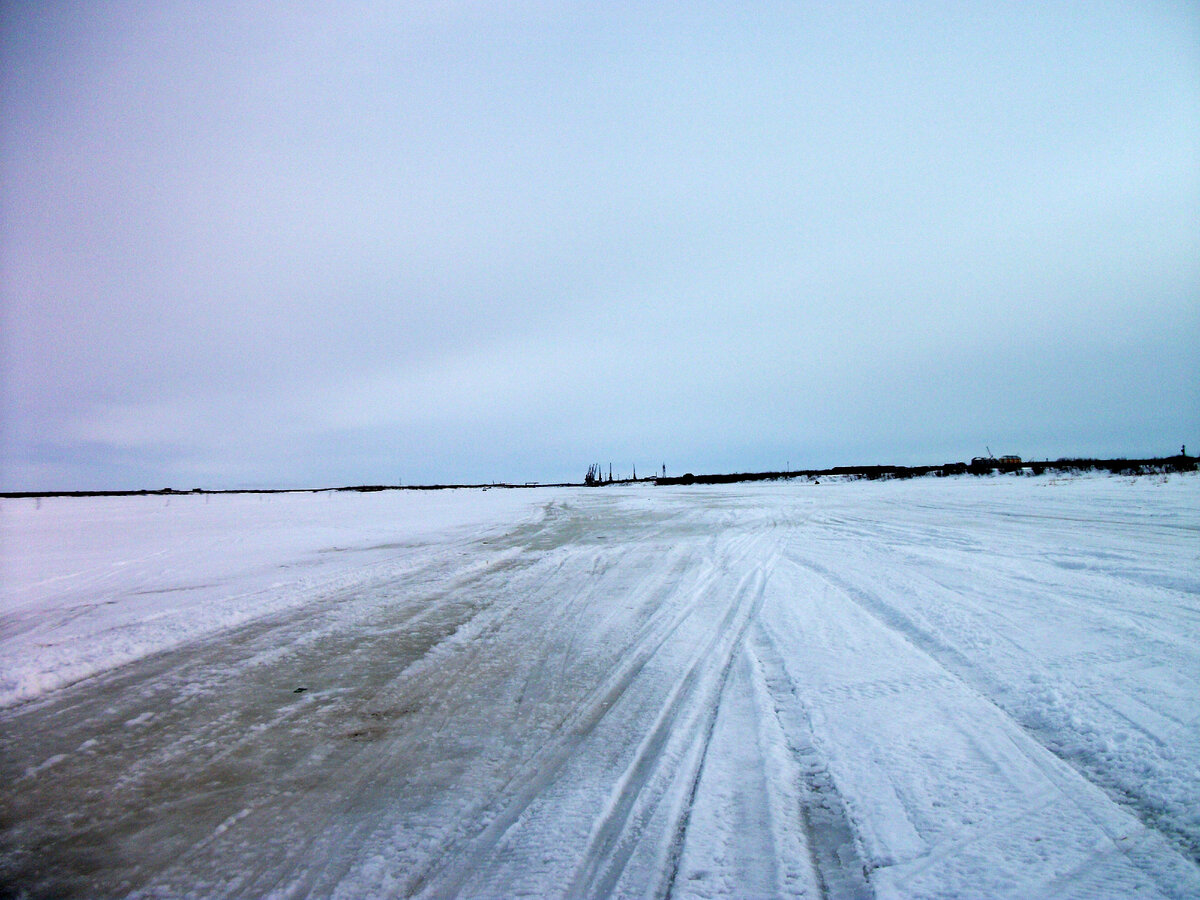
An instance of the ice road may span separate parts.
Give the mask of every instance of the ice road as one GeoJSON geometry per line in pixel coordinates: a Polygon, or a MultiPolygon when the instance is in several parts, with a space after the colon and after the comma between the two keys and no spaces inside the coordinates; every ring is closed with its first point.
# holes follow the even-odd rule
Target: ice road
{"type": "Polygon", "coordinates": [[[1008,476],[879,482],[369,494],[4,500],[0,509],[4,589],[0,617],[0,895],[23,897],[1200,897],[1200,478],[1064,478],[1008,476]]]}

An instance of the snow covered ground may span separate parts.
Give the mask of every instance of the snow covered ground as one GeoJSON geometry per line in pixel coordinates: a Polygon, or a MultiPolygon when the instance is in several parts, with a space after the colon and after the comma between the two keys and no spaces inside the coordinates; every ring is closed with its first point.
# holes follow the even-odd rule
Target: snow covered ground
{"type": "Polygon", "coordinates": [[[1200,897],[1200,478],[966,478],[682,487],[24,500],[0,502],[0,896],[138,896],[1200,897]]]}

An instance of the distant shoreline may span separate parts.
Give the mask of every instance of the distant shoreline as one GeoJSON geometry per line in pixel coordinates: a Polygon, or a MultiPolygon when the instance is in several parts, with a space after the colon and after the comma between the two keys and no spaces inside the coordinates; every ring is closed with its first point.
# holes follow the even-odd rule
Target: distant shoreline
{"type": "Polygon", "coordinates": [[[984,475],[996,472],[1037,476],[1047,473],[1102,471],[1122,475],[1145,475],[1197,471],[1200,467],[1200,459],[1189,456],[1172,456],[1163,458],[1125,459],[1061,458],[1057,460],[1026,460],[1015,463],[992,459],[977,459],[969,463],[961,462],[916,466],[882,465],[844,466],[828,468],[755,473],[692,475],[654,478],[655,483],[663,485],[719,484],[806,477],[811,478],[840,476],[866,480],[900,479],[929,476],[944,477],[959,475],[984,475]]]}
{"type": "Polygon", "coordinates": [[[312,488],[158,489],[116,490],[28,491],[0,492],[0,499],[71,497],[141,496],[182,496],[226,494],[266,494],[407,491],[597,487],[619,484],[650,484],[662,486],[722,484],[802,478],[816,479],[836,476],[870,480],[894,480],[928,476],[943,477],[968,474],[983,475],[995,472],[1036,476],[1048,473],[1106,471],[1112,474],[1133,476],[1200,471],[1200,457],[1176,455],[1168,457],[1137,459],[1116,458],[1110,459],[1071,458],[1011,463],[991,459],[918,466],[873,465],[742,473],[696,475],[689,473],[679,476],[601,481],[589,486],[583,482],[543,483],[538,482],[410,485],[364,485],[312,488]]]}
{"type": "Polygon", "coordinates": [[[419,491],[489,489],[515,489],[555,487],[583,487],[582,483],[531,483],[522,484],[508,483],[407,485],[365,485],[312,488],[247,488],[213,489],[196,488],[189,490],[174,489],[96,490],[0,492],[0,498],[7,499],[68,497],[143,496],[182,496],[248,494],[262,495],[277,494],[353,492],[366,493],[388,491],[419,491]]]}

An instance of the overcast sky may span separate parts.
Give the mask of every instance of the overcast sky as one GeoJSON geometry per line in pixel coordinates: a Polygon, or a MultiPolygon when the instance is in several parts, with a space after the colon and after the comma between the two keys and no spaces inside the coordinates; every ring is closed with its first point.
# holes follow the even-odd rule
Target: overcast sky
{"type": "Polygon", "coordinates": [[[1034,457],[1200,453],[1200,3],[965,3],[59,2],[3,3],[0,129],[4,490],[580,480],[592,460],[645,475],[665,462],[670,473],[962,460],[991,451],[1034,457]]]}

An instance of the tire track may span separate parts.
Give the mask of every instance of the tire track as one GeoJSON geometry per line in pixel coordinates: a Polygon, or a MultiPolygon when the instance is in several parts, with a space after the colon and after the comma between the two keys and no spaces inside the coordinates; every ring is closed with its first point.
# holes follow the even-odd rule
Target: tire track
{"type": "Polygon", "coordinates": [[[616,670],[585,695],[559,727],[557,736],[544,744],[519,767],[485,806],[474,809],[474,819],[488,823],[470,838],[446,844],[432,868],[417,874],[407,892],[429,896],[455,896],[474,873],[474,865],[460,862],[465,859],[474,862],[486,857],[527,809],[557,777],[579,747],[596,729],[660,650],[696,612],[696,599],[708,595],[727,571],[738,571],[746,558],[752,558],[762,535],[736,535],[721,546],[710,547],[688,586],[669,576],[675,568],[657,570],[654,585],[643,590],[664,596],[648,619],[641,625],[628,649],[621,653],[616,670]],[[683,603],[670,601],[681,594],[687,598],[683,603]]]}
{"type": "MultiPolygon", "coordinates": [[[[1032,726],[1010,711],[998,698],[1005,696],[1005,686],[994,675],[982,669],[960,650],[917,624],[910,617],[878,595],[810,560],[796,561],[818,574],[851,602],[918,652],[923,654],[995,709],[1016,729],[1103,793],[1138,820],[1144,828],[1186,856],[1193,864],[1200,860],[1200,845],[1193,834],[1176,827],[1153,802],[1136,787],[1118,780],[1116,776],[1106,771],[1101,761],[1079,748],[1066,753],[1054,734],[1032,726]]],[[[1070,797],[1076,792],[1059,777],[1053,781],[1070,797]]],[[[1031,763],[1050,775],[1044,763],[1030,756],[1031,763]]],[[[1080,798],[1078,806],[1086,813],[1086,803],[1080,798]]]]}
{"type": "Polygon", "coordinates": [[[776,721],[799,779],[797,803],[811,867],[822,897],[828,900],[865,900],[874,896],[868,879],[866,866],[844,803],[822,755],[814,744],[808,715],[785,668],[776,637],[761,623],[751,630],[748,642],[757,683],[771,702],[776,721]]]}
{"type": "Polygon", "coordinates": [[[730,608],[669,694],[655,722],[635,752],[633,760],[619,780],[601,819],[597,822],[583,854],[582,861],[566,893],[569,897],[611,896],[650,816],[662,798],[662,794],[648,789],[654,781],[662,781],[666,763],[677,761],[669,745],[699,746],[686,768],[672,771],[664,791],[677,780],[683,784],[684,801],[675,824],[668,853],[669,867],[657,896],[669,896],[688,823],[688,818],[722,695],[737,648],[748,627],[762,606],[765,581],[764,566],[758,566],[738,583],[730,608]],[[685,707],[695,710],[676,731],[675,725],[685,707]]]}

